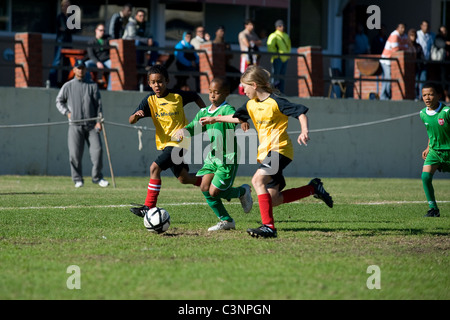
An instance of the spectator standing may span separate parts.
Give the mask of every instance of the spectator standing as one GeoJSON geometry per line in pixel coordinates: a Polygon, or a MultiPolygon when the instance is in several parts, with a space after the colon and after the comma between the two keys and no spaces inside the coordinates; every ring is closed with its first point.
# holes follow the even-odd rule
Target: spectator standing
{"type": "MultiPolygon", "coordinates": [[[[225,54],[226,72],[227,73],[236,73],[234,74],[240,73],[239,69],[238,69],[232,65],[231,64],[231,59],[233,58],[233,54],[228,52],[232,51],[231,50],[231,45],[227,42],[225,40],[225,27],[221,25],[216,29],[215,36],[215,40],[214,38],[213,43],[224,44],[225,46],[225,51],[229,51],[225,54]]],[[[240,82],[240,74],[238,77],[228,76],[227,77],[229,80],[230,89],[230,93],[234,92],[238,87],[240,82]]]]}
{"type": "Polygon", "coordinates": [[[386,29],[386,27],[383,23],[378,31],[378,33],[373,39],[372,37],[371,46],[371,53],[374,54],[379,54],[381,55],[384,49],[385,44],[387,40],[386,29]]]}
{"type": "Polygon", "coordinates": [[[415,55],[415,59],[419,61],[416,62],[415,75],[415,81],[416,79],[415,88],[415,95],[416,99],[420,99],[420,94],[419,90],[420,90],[419,82],[419,78],[421,71],[425,66],[423,61],[424,59],[424,54],[421,45],[416,42],[417,38],[417,33],[416,29],[410,29],[408,32],[408,36],[411,48],[411,53],[412,51],[415,55]]]}
{"type": "Polygon", "coordinates": [[[287,70],[287,66],[290,56],[282,55],[284,53],[291,53],[291,41],[289,35],[285,31],[284,21],[278,19],[275,23],[276,30],[269,35],[267,42],[267,48],[269,52],[276,53],[276,55],[272,55],[271,59],[272,69],[272,76],[271,80],[273,86],[283,93],[285,88],[285,79],[283,78],[285,75],[287,70]],[[277,77],[281,75],[281,78],[277,77]]]}
{"type": "Polygon", "coordinates": [[[210,36],[209,34],[205,32],[205,28],[202,26],[198,26],[195,31],[195,36],[190,42],[193,47],[197,50],[201,49],[200,48],[200,45],[206,42],[210,41],[210,36]]]}
{"type": "Polygon", "coordinates": [[[82,60],[77,60],[73,69],[75,76],[72,80],[64,84],[57,95],[56,102],[56,106],[60,113],[68,117],[69,121],[68,136],[68,145],[72,179],[76,188],[82,187],[84,184],[82,166],[82,159],[85,141],[89,145],[90,158],[93,164],[92,171],[92,182],[98,184],[102,187],[106,187],[110,184],[103,179],[102,170],[102,148],[100,135],[99,133],[102,129],[100,119],[94,120],[93,119],[101,116],[102,110],[102,106],[100,93],[97,84],[90,81],[85,81],[86,66],[82,60]]]}
{"type": "Polygon", "coordinates": [[[367,36],[364,32],[364,27],[360,24],[358,24],[357,29],[357,31],[355,37],[354,49],[354,53],[358,55],[361,54],[366,54],[370,53],[370,47],[369,40],[367,36]]]}
{"type": "Polygon", "coordinates": [[[128,3],[126,4],[125,4],[120,12],[113,14],[110,21],[109,28],[109,32],[110,36],[114,39],[118,39],[122,38],[124,33],[126,24],[127,24],[129,19],[131,16],[133,7],[132,4],[128,3]]]}
{"type": "MultiPolygon", "coordinates": [[[[262,43],[257,35],[254,30],[254,24],[252,20],[248,19],[244,23],[244,30],[241,31],[238,36],[238,39],[240,47],[241,54],[240,63],[240,72],[243,74],[249,65],[259,65],[259,60],[257,52],[259,51],[259,47],[262,43]]],[[[239,94],[244,95],[243,84],[239,84],[239,94]]]]}
{"type": "MultiPolygon", "coordinates": [[[[408,39],[405,33],[405,23],[400,23],[394,31],[389,36],[382,54],[381,58],[391,58],[392,54],[397,51],[402,50],[409,50],[408,39]]],[[[380,62],[383,72],[383,80],[391,80],[391,60],[381,59],[380,62]]],[[[391,83],[387,81],[383,81],[382,86],[380,100],[387,100],[391,98],[391,83]]]]}
{"type": "MultiPolygon", "coordinates": [[[[184,32],[182,40],[175,45],[175,54],[176,64],[178,71],[190,71],[199,72],[199,57],[196,52],[186,52],[182,50],[194,50],[195,48],[190,44],[192,37],[192,32],[184,32]]],[[[182,76],[177,76],[177,82],[175,88],[183,90],[188,90],[187,82],[188,76],[182,76]]],[[[199,92],[199,77],[197,76],[193,78],[195,79],[196,91],[199,92]]]]}
{"type": "MultiPolygon", "coordinates": [[[[62,43],[72,43],[72,35],[76,29],[71,30],[67,26],[68,15],[67,10],[71,4],[70,0],[62,0],[60,4],[61,6],[61,12],[57,15],[56,22],[56,44],[54,52],[54,58],[52,64],[53,67],[57,67],[60,65],[62,58],[61,52],[62,48],[66,48],[68,46],[63,46],[62,43]]],[[[49,79],[51,87],[56,87],[58,79],[58,69],[54,68],[49,71],[49,79]]],[[[66,79],[69,72],[63,71],[63,78],[66,79]]]]}
{"type": "Polygon", "coordinates": [[[436,65],[440,70],[440,79],[444,92],[445,101],[449,103],[449,87],[447,83],[448,79],[448,64],[446,64],[450,59],[450,40],[448,32],[446,26],[441,26],[438,33],[435,38],[431,53],[431,60],[438,61],[442,64],[436,65]]]}
{"type": "MultiPolygon", "coordinates": [[[[417,38],[416,42],[420,44],[422,47],[425,59],[426,60],[431,60],[431,49],[433,45],[435,38],[435,34],[430,31],[429,21],[423,20],[420,26],[420,30],[417,33],[417,38]]],[[[424,83],[427,81],[428,75],[428,66],[425,61],[425,66],[419,75],[420,87],[419,93],[421,94],[424,83]]]]}
{"type": "MultiPolygon", "coordinates": [[[[88,46],[87,51],[89,60],[85,63],[87,68],[94,67],[99,68],[97,69],[111,68],[111,63],[109,50],[108,45],[108,38],[109,36],[105,34],[105,25],[101,23],[96,26],[95,33],[95,37],[88,41],[88,46]]],[[[111,90],[111,80],[109,76],[107,87],[107,90],[111,90]]],[[[102,72],[99,72],[97,78],[100,79],[102,78],[102,72]]]]}

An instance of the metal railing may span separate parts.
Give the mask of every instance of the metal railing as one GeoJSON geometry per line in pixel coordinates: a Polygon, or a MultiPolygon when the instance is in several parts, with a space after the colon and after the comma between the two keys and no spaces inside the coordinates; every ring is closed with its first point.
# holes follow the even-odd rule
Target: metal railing
{"type": "MultiPolygon", "coordinates": [[[[361,86],[363,82],[386,82],[397,83],[402,79],[383,79],[381,75],[379,79],[377,79],[361,76],[357,78],[353,76],[341,76],[331,77],[325,71],[323,78],[324,83],[330,83],[334,80],[342,80],[352,84],[359,82],[361,91],[361,86]]],[[[149,51],[157,51],[166,54],[173,54],[177,51],[182,51],[188,53],[196,53],[199,55],[206,55],[209,64],[211,65],[206,50],[186,49],[176,49],[173,47],[136,46],[136,50],[149,51]]],[[[324,54],[320,53],[324,59],[338,59],[342,61],[367,60],[390,60],[395,63],[399,63],[398,59],[392,58],[371,57],[363,55],[354,55],[348,54],[344,55],[330,54],[324,54]]],[[[53,46],[65,48],[82,49],[86,50],[90,47],[97,47],[99,46],[79,43],[63,43],[54,41],[53,46]]],[[[208,77],[208,81],[212,81],[206,72],[196,71],[176,71],[170,70],[169,74],[175,76],[188,76],[197,77],[204,76],[208,77]]],[[[297,53],[275,53],[264,51],[252,52],[261,56],[271,56],[275,55],[306,59],[306,55],[297,53]]],[[[446,66],[450,65],[450,60],[440,61],[434,61],[418,59],[409,59],[407,62],[416,64],[423,63],[429,66],[437,65],[442,66],[446,66]]],[[[271,75],[276,80],[296,80],[305,79],[305,76],[279,75],[271,75]]],[[[450,80],[446,79],[435,80],[431,79],[424,81],[414,79],[416,83],[432,82],[441,84],[445,86],[450,86],[450,80]]],[[[42,65],[43,69],[53,69],[70,71],[73,67],[65,65],[54,66],[52,65],[42,65]]],[[[119,70],[115,68],[108,68],[100,69],[96,67],[88,67],[87,70],[95,72],[118,72],[119,70]]],[[[249,54],[249,51],[231,50],[225,50],[224,55],[234,55],[249,54]]],[[[226,76],[232,78],[240,78],[241,72],[226,72],[226,76]]],[[[147,74],[147,70],[141,66],[137,66],[139,75],[147,74]]],[[[23,65],[14,63],[15,64],[2,64],[0,66],[23,67],[23,65]]],[[[102,46],[102,48],[110,50],[110,49],[117,50],[117,47],[113,45],[102,46]]],[[[22,40],[15,40],[14,42],[23,45],[22,40]]],[[[269,70],[271,66],[266,66],[269,70]]],[[[313,70],[307,70],[311,73],[313,70]]]]}

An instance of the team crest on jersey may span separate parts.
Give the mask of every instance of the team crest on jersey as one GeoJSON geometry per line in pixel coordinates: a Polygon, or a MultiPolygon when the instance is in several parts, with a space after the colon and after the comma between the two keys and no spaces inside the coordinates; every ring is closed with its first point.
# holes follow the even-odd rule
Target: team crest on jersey
{"type": "Polygon", "coordinates": [[[438,119],[438,121],[439,125],[443,126],[445,123],[444,119],[438,119]]]}

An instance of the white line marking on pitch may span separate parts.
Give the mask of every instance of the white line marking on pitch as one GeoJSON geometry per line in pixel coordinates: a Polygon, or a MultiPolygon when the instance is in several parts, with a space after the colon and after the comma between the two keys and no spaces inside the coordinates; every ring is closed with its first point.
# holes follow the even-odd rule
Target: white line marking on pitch
{"type": "MultiPolygon", "coordinates": [[[[88,205],[84,206],[76,205],[71,205],[69,206],[45,206],[37,207],[39,206],[21,207],[0,207],[0,210],[34,210],[57,209],[69,209],[92,208],[122,208],[133,207],[133,205],[94,205],[90,206],[88,205]]],[[[426,204],[426,201],[383,201],[379,202],[374,202],[356,203],[352,204],[359,205],[379,205],[402,204],[426,204]]],[[[169,203],[157,204],[161,207],[176,206],[190,206],[207,205],[207,202],[184,202],[182,203],[169,203]]],[[[238,202],[225,203],[231,205],[239,205],[241,204],[238,202]]],[[[450,203],[450,201],[437,201],[437,203],[450,203]]],[[[322,204],[322,202],[318,202],[316,203],[307,203],[310,204],[322,204]]],[[[301,200],[300,202],[294,202],[291,204],[301,204],[301,200]]],[[[254,203],[257,204],[257,202],[254,203]]]]}

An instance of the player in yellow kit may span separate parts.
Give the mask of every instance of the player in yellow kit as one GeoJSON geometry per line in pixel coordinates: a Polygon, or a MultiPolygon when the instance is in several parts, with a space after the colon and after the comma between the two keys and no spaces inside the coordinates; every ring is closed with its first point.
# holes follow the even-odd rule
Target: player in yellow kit
{"type": "Polygon", "coordinates": [[[297,140],[300,145],[305,144],[309,141],[307,112],[308,108],[302,105],[292,103],[275,95],[270,84],[270,72],[258,66],[250,66],[242,75],[241,80],[245,93],[250,100],[246,103],[231,116],[213,117],[206,117],[199,120],[204,124],[209,124],[217,122],[223,122],[244,123],[251,119],[258,133],[259,144],[257,160],[261,164],[251,180],[257,194],[262,221],[262,227],[246,230],[252,237],[277,237],[277,232],[274,224],[273,207],[286,203],[298,200],[311,195],[322,200],[331,208],[333,204],[332,197],[326,192],[320,179],[315,178],[307,185],[297,188],[282,191],[286,185],[282,170],[292,161],[294,156],[293,145],[287,133],[289,117],[298,118],[301,128],[301,132],[297,140]]]}
{"type": "Polygon", "coordinates": [[[196,177],[195,174],[189,174],[189,166],[183,162],[179,163],[174,163],[174,158],[180,159],[185,154],[186,150],[182,147],[182,143],[171,138],[178,130],[184,128],[187,123],[184,111],[184,106],[189,103],[194,102],[201,108],[207,107],[206,106],[200,96],[194,92],[169,90],[167,86],[169,82],[169,78],[167,70],[161,65],[156,65],[151,67],[148,73],[148,82],[153,91],[147,97],[143,99],[138,107],[135,111],[129,118],[129,123],[133,124],[145,117],[151,117],[153,121],[156,131],[155,138],[157,149],[162,150],[162,154],[153,162],[150,168],[150,180],[148,186],[147,196],[144,205],[129,210],[136,215],[143,217],[149,209],[155,207],[161,187],[161,172],[170,168],[179,181],[183,184],[192,184],[198,186],[201,184],[201,177],[196,177]]]}

